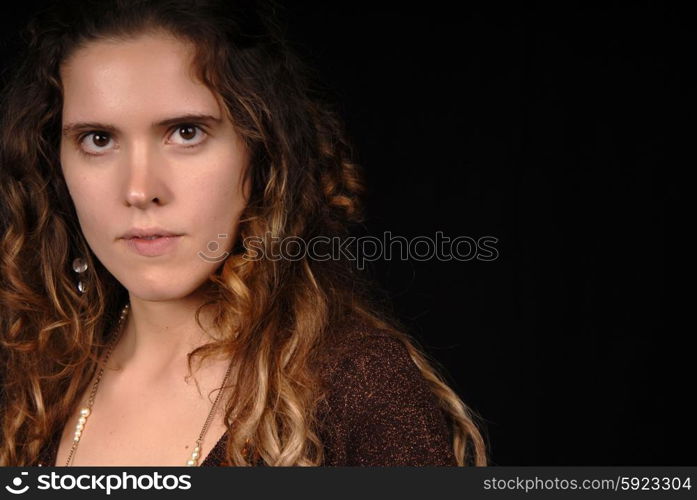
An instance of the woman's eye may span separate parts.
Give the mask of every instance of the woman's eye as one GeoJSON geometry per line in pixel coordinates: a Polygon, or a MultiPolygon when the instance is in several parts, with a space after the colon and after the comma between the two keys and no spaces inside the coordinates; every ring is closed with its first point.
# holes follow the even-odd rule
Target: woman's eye
{"type": "Polygon", "coordinates": [[[176,143],[189,147],[193,147],[202,143],[206,135],[202,128],[196,125],[190,124],[183,124],[178,126],[174,131],[173,136],[176,140],[177,136],[183,140],[176,143]]]}
{"type": "Polygon", "coordinates": [[[108,134],[103,132],[90,132],[80,139],[81,152],[93,155],[98,155],[105,150],[111,140],[108,134]]]}

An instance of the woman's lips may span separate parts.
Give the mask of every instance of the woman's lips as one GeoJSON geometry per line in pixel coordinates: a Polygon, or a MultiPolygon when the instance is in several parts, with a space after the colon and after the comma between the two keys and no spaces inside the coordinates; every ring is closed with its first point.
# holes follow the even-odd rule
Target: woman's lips
{"type": "Polygon", "coordinates": [[[179,240],[180,236],[161,236],[153,239],[139,238],[132,238],[124,240],[132,250],[141,255],[151,257],[162,255],[172,250],[176,245],[179,240]]]}

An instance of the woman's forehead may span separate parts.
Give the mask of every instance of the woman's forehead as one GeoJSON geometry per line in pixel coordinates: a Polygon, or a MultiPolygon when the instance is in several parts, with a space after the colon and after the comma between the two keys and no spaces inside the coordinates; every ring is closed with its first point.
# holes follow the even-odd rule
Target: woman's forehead
{"type": "MultiPolygon", "coordinates": [[[[60,70],[64,94],[64,113],[71,115],[142,115],[151,120],[153,115],[168,115],[176,109],[189,108],[190,112],[219,112],[219,103],[214,93],[196,78],[193,72],[191,46],[173,38],[160,35],[144,35],[139,37],[122,41],[95,41],[76,51],[60,70]]],[[[79,119],[79,116],[64,116],[65,119],[79,119]]]]}

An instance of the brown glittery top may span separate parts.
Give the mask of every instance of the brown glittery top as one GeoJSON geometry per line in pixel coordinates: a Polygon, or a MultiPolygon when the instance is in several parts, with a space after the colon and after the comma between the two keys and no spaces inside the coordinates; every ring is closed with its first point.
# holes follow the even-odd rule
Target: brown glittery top
{"type": "MultiPolygon", "coordinates": [[[[324,445],[324,466],[457,466],[452,447],[451,430],[428,385],[402,343],[382,331],[356,320],[351,322],[351,326],[334,335],[326,350],[325,360],[318,365],[327,388],[327,397],[320,401],[317,413],[319,424],[318,433],[324,445]]],[[[225,466],[224,454],[227,431],[200,465],[205,466],[225,466]]],[[[40,456],[37,465],[54,466],[61,433],[59,430],[40,456]]],[[[265,465],[260,458],[256,465],[265,465]]]]}

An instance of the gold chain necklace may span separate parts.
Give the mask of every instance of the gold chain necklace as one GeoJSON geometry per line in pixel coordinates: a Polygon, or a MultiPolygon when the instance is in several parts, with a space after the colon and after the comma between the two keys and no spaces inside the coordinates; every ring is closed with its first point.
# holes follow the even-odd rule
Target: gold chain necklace
{"type": "MultiPolygon", "coordinates": [[[[91,413],[98,387],[104,372],[104,368],[115,345],[123,331],[123,324],[129,309],[129,305],[127,302],[122,311],[116,328],[118,332],[108,348],[104,360],[104,365],[99,369],[88,400],[87,405],[80,410],[80,416],[75,428],[73,443],[68,455],[65,466],[69,466],[73,458],[80,441],[86,422],[91,413]]],[[[223,392],[221,387],[195,444],[196,444],[190,458],[186,463],[187,466],[197,466],[200,456],[201,443],[213,417],[214,411],[223,392]]],[[[232,362],[227,370],[223,382],[223,387],[229,376],[232,366],[232,362]]]]}

